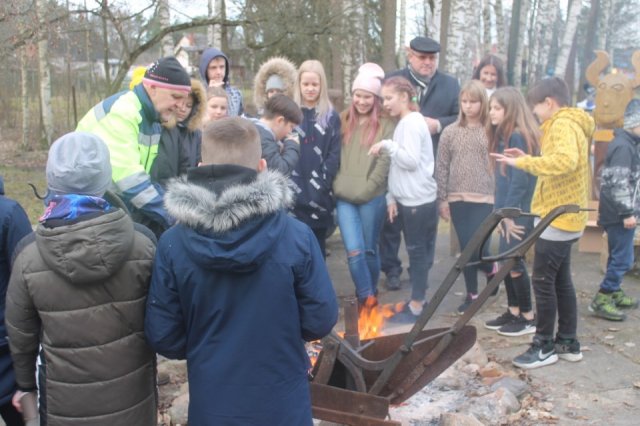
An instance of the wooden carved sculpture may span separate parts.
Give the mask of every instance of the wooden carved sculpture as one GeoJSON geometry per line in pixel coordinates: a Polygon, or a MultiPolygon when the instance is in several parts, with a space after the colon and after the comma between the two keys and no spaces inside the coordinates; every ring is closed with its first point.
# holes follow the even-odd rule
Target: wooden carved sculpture
{"type": "Polygon", "coordinates": [[[634,95],[634,89],[640,86],[640,50],[633,53],[631,62],[635,71],[635,77],[631,80],[622,73],[613,72],[600,77],[601,73],[610,65],[609,55],[604,51],[595,51],[597,57],[589,66],[586,71],[586,80],[596,89],[594,117],[596,128],[593,138],[595,145],[595,164],[592,185],[592,194],[594,199],[598,199],[599,193],[600,171],[606,155],[607,145],[613,138],[613,129],[622,127],[625,108],[634,95]]]}

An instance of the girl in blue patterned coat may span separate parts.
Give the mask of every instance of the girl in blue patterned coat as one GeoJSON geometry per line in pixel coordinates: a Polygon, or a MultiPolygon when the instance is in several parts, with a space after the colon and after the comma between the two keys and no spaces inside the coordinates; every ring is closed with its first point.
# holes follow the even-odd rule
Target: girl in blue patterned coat
{"type": "Polygon", "coordinates": [[[316,60],[307,60],[299,67],[296,83],[295,100],[301,107],[304,119],[300,125],[305,134],[300,143],[300,158],[291,176],[296,194],[296,199],[293,211],[294,216],[309,226],[313,231],[320,245],[323,255],[325,255],[325,243],[329,229],[333,226],[333,215],[334,203],[332,185],[339,168],[341,145],[341,128],[340,119],[329,99],[326,76],[322,64],[316,60]]]}

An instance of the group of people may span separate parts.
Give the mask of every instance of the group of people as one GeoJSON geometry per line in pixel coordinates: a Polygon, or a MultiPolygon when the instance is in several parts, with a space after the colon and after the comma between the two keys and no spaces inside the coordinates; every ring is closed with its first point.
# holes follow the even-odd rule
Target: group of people
{"type": "MultiPolygon", "coordinates": [[[[350,89],[350,104],[341,114],[333,107],[323,66],[318,60],[306,60],[298,68],[286,58],[273,58],[261,65],[253,88],[258,117],[247,117],[242,93],[229,83],[229,60],[219,49],[206,49],[201,56],[200,79],[191,78],[174,57],[163,58],[134,74],[130,89],[106,98],[85,115],[75,130],[52,143],[46,169],[48,189],[45,212],[33,234],[23,210],[14,202],[0,196],[2,219],[1,285],[4,316],[0,337],[9,336],[9,346],[0,341],[0,411],[9,425],[23,424],[12,406],[20,408],[24,396],[37,390],[42,424],[157,424],[156,354],[187,361],[190,399],[188,420],[194,424],[312,424],[307,372],[311,366],[303,344],[329,334],[338,319],[338,303],[325,263],[325,243],[335,220],[339,226],[359,307],[376,307],[380,274],[384,271],[388,290],[400,289],[402,268],[398,255],[402,234],[408,254],[411,296],[388,321],[414,323],[427,304],[428,274],[433,263],[439,218],[453,223],[461,249],[467,245],[478,226],[495,208],[514,207],[543,216],[562,203],[586,207],[589,191],[589,143],[595,125],[588,114],[570,106],[569,89],[560,78],[543,79],[529,89],[526,100],[517,89],[505,86],[503,65],[493,54],[479,62],[472,80],[463,84],[437,69],[440,44],[427,37],[415,37],[406,48],[408,66],[388,74],[374,62],[361,65],[350,89]]],[[[510,337],[535,332],[530,348],[512,361],[520,368],[540,367],[564,359],[577,362],[583,357],[577,337],[577,303],[570,270],[571,245],[580,237],[586,223],[586,212],[558,217],[536,243],[532,280],[523,260],[504,278],[509,309],[484,325],[510,337]]],[[[607,319],[619,319],[619,309],[638,305],[619,288],[633,238],[635,190],[640,161],[634,150],[640,136],[640,108],[634,104],[603,176],[601,220],[610,235],[610,270],[590,308],[607,319]]],[[[463,314],[478,296],[478,271],[491,280],[499,265],[481,262],[464,269],[466,296],[457,310],[463,314]]],[[[500,252],[516,245],[536,224],[530,216],[500,223],[500,252]]]]}

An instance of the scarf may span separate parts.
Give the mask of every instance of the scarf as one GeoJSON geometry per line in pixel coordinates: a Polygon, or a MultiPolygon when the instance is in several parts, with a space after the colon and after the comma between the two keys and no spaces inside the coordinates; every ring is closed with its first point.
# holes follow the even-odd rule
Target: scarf
{"type": "Polygon", "coordinates": [[[86,214],[107,212],[112,206],[102,198],[92,196],[72,194],[55,196],[51,199],[42,217],[39,218],[39,222],[43,223],[48,220],[65,220],[72,221],[86,214]]]}

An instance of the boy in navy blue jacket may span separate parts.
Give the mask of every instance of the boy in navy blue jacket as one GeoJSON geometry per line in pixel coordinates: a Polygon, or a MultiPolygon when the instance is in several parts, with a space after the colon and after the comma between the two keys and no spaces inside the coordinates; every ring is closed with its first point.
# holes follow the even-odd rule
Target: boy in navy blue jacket
{"type": "Polygon", "coordinates": [[[624,117],[624,129],[616,130],[615,137],[608,147],[605,162],[602,169],[598,224],[604,227],[608,237],[608,252],[607,271],[598,291],[589,307],[590,311],[602,318],[614,321],[623,321],[627,316],[621,309],[635,308],[639,305],[637,300],[625,294],[621,288],[621,284],[624,274],[632,268],[634,259],[634,235],[636,230],[639,200],[638,195],[638,186],[640,182],[640,159],[638,154],[640,147],[640,100],[634,99],[627,106],[624,117]]]}
{"type": "Polygon", "coordinates": [[[318,339],[329,333],[337,321],[338,309],[335,293],[314,234],[308,227],[287,214],[287,209],[294,199],[287,178],[277,171],[266,170],[266,162],[261,158],[260,139],[253,122],[235,117],[209,123],[203,132],[202,151],[203,165],[189,170],[187,177],[170,182],[165,199],[168,211],[177,219],[177,225],[164,233],[158,244],[145,320],[145,330],[150,346],[168,358],[187,358],[189,390],[189,423],[197,425],[312,425],[312,418],[307,372],[310,365],[303,342],[318,339]]]}
{"type": "Polygon", "coordinates": [[[22,416],[16,410],[11,403],[11,399],[17,389],[14,370],[9,348],[5,323],[5,300],[11,269],[11,259],[18,242],[25,236],[31,233],[32,229],[28,218],[22,207],[15,201],[5,197],[2,177],[0,177],[0,415],[8,426],[19,426],[23,424],[22,416]]]}

